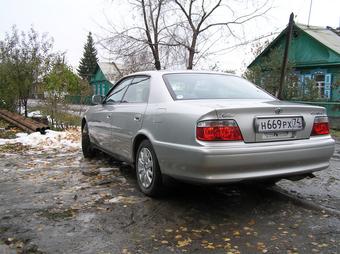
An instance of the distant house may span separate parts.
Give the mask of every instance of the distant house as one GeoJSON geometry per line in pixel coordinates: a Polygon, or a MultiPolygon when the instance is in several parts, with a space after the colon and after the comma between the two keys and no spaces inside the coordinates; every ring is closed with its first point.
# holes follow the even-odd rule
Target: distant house
{"type": "MultiPolygon", "coordinates": [[[[295,23],[293,27],[293,31],[292,38],[289,50],[289,60],[293,67],[296,75],[298,83],[300,88],[303,90],[307,79],[311,79],[316,81],[316,85],[319,91],[319,97],[325,100],[336,102],[340,101],[340,28],[335,29],[328,27],[309,26],[295,23]]],[[[268,56],[271,49],[278,48],[283,48],[285,44],[286,28],[274,39],[252,63],[247,67],[249,68],[260,63],[262,58],[268,56]]]]}
{"type": "Polygon", "coordinates": [[[102,62],[98,63],[94,74],[90,81],[90,83],[93,89],[93,94],[98,95],[106,95],[106,94],[115,83],[122,75],[120,70],[116,63],[111,63],[105,62],[102,62]]]}

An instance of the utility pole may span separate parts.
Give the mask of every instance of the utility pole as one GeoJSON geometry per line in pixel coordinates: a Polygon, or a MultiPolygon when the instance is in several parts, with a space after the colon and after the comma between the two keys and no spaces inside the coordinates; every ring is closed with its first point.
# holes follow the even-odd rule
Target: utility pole
{"type": "Polygon", "coordinates": [[[279,89],[277,93],[277,97],[280,99],[283,99],[283,88],[285,80],[286,70],[288,61],[288,57],[289,49],[292,33],[294,21],[294,13],[291,13],[286,33],[286,37],[285,48],[284,52],[282,65],[281,70],[280,80],[279,89]]]}
{"type": "Polygon", "coordinates": [[[310,21],[310,19],[312,7],[313,0],[311,0],[310,5],[309,13],[308,18],[308,22],[307,27],[309,27],[310,21]]]}

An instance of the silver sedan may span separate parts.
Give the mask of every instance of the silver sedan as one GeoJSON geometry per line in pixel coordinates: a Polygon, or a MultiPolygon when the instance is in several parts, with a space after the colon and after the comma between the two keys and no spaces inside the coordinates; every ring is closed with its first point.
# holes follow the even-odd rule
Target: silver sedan
{"type": "Polygon", "coordinates": [[[95,95],[92,99],[95,105],[88,110],[82,121],[82,148],[85,157],[93,157],[98,149],[113,156],[117,159],[135,165],[138,185],[143,193],[152,196],[159,194],[162,188],[163,176],[169,176],[176,179],[199,183],[225,183],[249,180],[268,180],[293,177],[301,178],[315,171],[326,169],[329,165],[329,160],[334,151],[334,142],[329,133],[328,119],[324,108],[281,101],[262,90],[253,84],[237,76],[213,72],[180,71],[176,72],[152,71],[132,74],[123,78],[115,84],[105,97],[95,95]]]}

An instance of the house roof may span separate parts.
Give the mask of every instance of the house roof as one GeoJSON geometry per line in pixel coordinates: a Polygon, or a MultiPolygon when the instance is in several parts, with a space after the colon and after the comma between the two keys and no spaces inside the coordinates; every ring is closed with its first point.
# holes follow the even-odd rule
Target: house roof
{"type": "Polygon", "coordinates": [[[296,23],[295,25],[317,40],[323,44],[337,53],[340,54],[340,36],[338,31],[329,27],[324,28],[324,27],[313,26],[309,26],[302,24],[296,23]]]}
{"type": "Polygon", "coordinates": [[[99,69],[100,68],[106,79],[112,83],[114,83],[117,79],[117,75],[118,77],[121,73],[119,66],[116,63],[112,62],[113,63],[107,62],[99,62],[98,65],[99,69]]]}
{"type": "MultiPolygon", "coordinates": [[[[339,28],[335,29],[334,29],[330,27],[308,26],[303,24],[298,23],[294,23],[294,26],[301,30],[331,50],[340,55],[340,32],[339,28]]],[[[248,68],[252,66],[256,61],[257,59],[263,55],[282,37],[286,34],[286,31],[287,27],[264,49],[248,66],[248,68]]]]}

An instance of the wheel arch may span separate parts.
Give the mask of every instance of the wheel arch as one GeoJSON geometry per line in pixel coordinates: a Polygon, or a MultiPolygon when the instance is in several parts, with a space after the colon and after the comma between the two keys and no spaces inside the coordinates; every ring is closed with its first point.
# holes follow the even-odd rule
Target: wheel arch
{"type": "Polygon", "coordinates": [[[149,135],[143,132],[142,133],[138,133],[135,137],[133,142],[132,151],[132,159],[134,163],[135,161],[135,160],[137,152],[138,149],[140,144],[145,140],[149,140],[152,144],[152,140],[149,135]]]}
{"type": "Polygon", "coordinates": [[[135,160],[137,152],[138,149],[140,144],[141,144],[143,140],[151,140],[143,133],[139,133],[135,138],[133,144],[132,155],[132,159],[134,163],[135,161],[135,160]]]}

